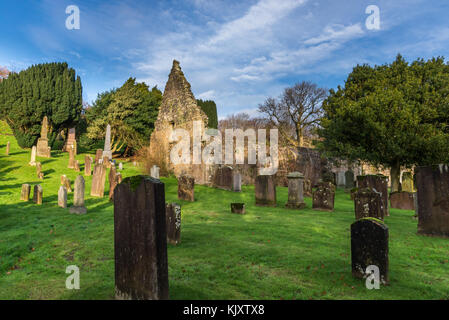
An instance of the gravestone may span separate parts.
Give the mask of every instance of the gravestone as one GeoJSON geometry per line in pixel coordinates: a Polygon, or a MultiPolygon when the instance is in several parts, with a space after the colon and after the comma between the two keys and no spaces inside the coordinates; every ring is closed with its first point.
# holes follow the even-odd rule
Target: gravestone
{"type": "Polygon", "coordinates": [[[243,203],[231,203],[231,211],[232,213],[241,214],[245,214],[245,204],[243,203]]]}
{"type": "Polygon", "coordinates": [[[123,163],[120,162],[119,165],[119,170],[122,171],[123,169],[123,163]]]}
{"type": "Polygon", "coordinates": [[[29,201],[30,197],[31,186],[28,184],[23,184],[22,187],[21,191],[21,195],[20,200],[25,201],[29,201]]]}
{"type": "Polygon", "coordinates": [[[403,192],[405,191],[401,192],[396,192],[390,193],[390,204],[391,208],[407,210],[415,210],[414,199],[414,193],[408,192],[403,192]]]}
{"type": "Polygon", "coordinates": [[[341,171],[340,171],[338,172],[337,173],[337,186],[340,187],[345,187],[346,185],[345,176],[345,172],[341,171]]]}
{"type": "Polygon", "coordinates": [[[43,190],[41,185],[35,185],[34,188],[33,198],[33,202],[36,204],[41,205],[43,200],[43,190]]]}
{"type": "Polygon", "coordinates": [[[125,180],[116,187],[114,199],[114,238],[115,260],[115,287],[116,299],[150,300],[168,299],[169,295],[167,247],[166,207],[164,185],[161,181],[149,177],[137,176],[124,179],[125,180]]]}
{"type": "Polygon", "coordinates": [[[31,158],[29,164],[29,165],[34,166],[36,166],[36,162],[37,148],[36,146],[33,146],[31,152],[31,158]]]}
{"type": "Polygon", "coordinates": [[[85,158],[84,171],[84,175],[87,176],[91,176],[92,169],[91,167],[92,163],[92,159],[91,157],[86,155],[85,158]]]}
{"type": "Polygon", "coordinates": [[[447,165],[439,165],[418,167],[415,171],[417,172],[416,180],[417,190],[418,214],[418,234],[449,237],[449,169],[447,165]]]}
{"type": "Polygon", "coordinates": [[[181,206],[175,203],[166,204],[166,215],[167,237],[167,242],[171,244],[176,245],[181,242],[181,206]]]}
{"type": "Polygon", "coordinates": [[[71,183],[70,179],[65,176],[67,175],[62,175],[61,178],[61,184],[66,188],[67,192],[72,192],[71,183]]]}
{"type": "Polygon", "coordinates": [[[95,164],[99,164],[102,159],[103,150],[101,149],[97,149],[96,151],[95,160],[95,164]]]}
{"type": "Polygon", "coordinates": [[[6,147],[6,153],[5,151],[6,156],[9,156],[10,148],[10,143],[8,140],[6,147]]]}
{"type": "Polygon", "coordinates": [[[275,175],[257,175],[255,182],[255,198],[256,206],[271,206],[276,207],[276,192],[275,175]]]}
{"type": "Polygon", "coordinates": [[[39,178],[42,172],[42,164],[40,162],[36,162],[36,174],[38,178],[39,178]]]}
{"type": "Polygon", "coordinates": [[[41,134],[40,138],[38,139],[37,146],[37,156],[42,157],[50,158],[51,156],[51,149],[48,145],[48,137],[47,139],[48,133],[48,120],[47,116],[45,116],[42,123],[41,134]]]}
{"type": "Polygon", "coordinates": [[[70,147],[68,151],[69,151],[69,159],[68,168],[73,169],[75,169],[75,161],[76,163],[75,154],[75,150],[72,145],[72,147],[70,147]]]}
{"type": "Polygon", "coordinates": [[[234,173],[233,176],[233,191],[236,192],[241,192],[242,179],[242,175],[239,173],[234,173]]]}
{"type": "Polygon", "coordinates": [[[327,211],[333,211],[334,207],[335,191],[335,187],[332,183],[328,182],[322,182],[318,184],[316,189],[313,193],[313,204],[312,208],[316,210],[327,211]]]}
{"type": "Polygon", "coordinates": [[[112,165],[108,157],[107,156],[103,156],[102,163],[106,168],[111,168],[111,164],[112,165]]]}
{"type": "Polygon", "coordinates": [[[77,161],[76,159],[75,164],[74,170],[77,172],[78,172],[82,171],[80,169],[80,164],[78,160],[77,161]]]}
{"type": "Polygon", "coordinates": [[[304,179],[303,186],[303,190],[305,198],[306,197],[312,197],[312,187],[311,180],[307,179],[304,179]]]}
{"type": "Polygon", "coordinates": [[[227,190],[232,190],[233,186],[233,172],[232,167],[228,166],[218,166],[215,171],[214,174],[212,181],[213,186],[216,188],[227,190]]]}
{"type": "Polygon", "coordinates": [[[104,195],[104,191],[106,175],[106,167],[102,164],[96,164],[94,167],[92,182],[91,189],[91,196],[98,197],[103,197],[104,195]]]}
{"type": "Polygon", "coordinates": [[[62,208],[67,208],[67,190],[64,186],[60,186],[58,193],[58,206],[62,208]]]}
{"type": "Polygon", "coordinates": [[[117,175],[116,168],[113,164],[110,169],[108,177],[109,185],[109,200],[113,201],[114,191],[114,190],[118,184],[118,179],[117,175]]]}
{"type": "Polygon", "coordinates": [[[111,126],[108,124],[106,128],[105,141],[103,155],[102,153],[103,160],[106,156],[108,160],[112,160],[111,143],[111,126]]]}
{"type": "Polygon", "coordinates": [[[74,151],[75,149],[75,154],[77,154],[77,150],[76,135],[76,129],[74,128],[70,128],[68,132],[68,136],[63,150],[67,152],[69,152],[70,149],[73,145],[74,151]]]}
{"type": "Polygon", "coordinates": [[[178,199],[194,202],[194,183],[195,179],[192,176],[188,175],[181,175],[178,179],[178,199]]]}
{"type": "Polygon", "coordinates": [[[353,171],[349,170],[345,172],[345,188],[350,190],[351,189],[355,187],[354,175],[353,171]]]}
{"type": "Polygon", "coordinates": [[[359,189],[364,188],[374,189],[376,191],[381,193],[382,198],[383,216],[389,216],[388,203],[388,177],[381,175],[366,175],[362,176],[357,176],[357,186],[359,189]]]}
{"type": "Polygon", "coordinates": [[[410,171],[406,172],[403,172],[402,176],[401,191],[406,192],[412,193],[415,192],[414,188],[413,177],[412,172],[408,172],[410,171]]]}
{"type": "Polygon", "coordinates": [[[352,275],[357,278],[361,278],[366,277],[366,268],[371,265],[375,265],[379,268],[380,276],[380,283],[387,284],[389,281],[388,272],[389,274],[389,260],[388,256],[389,246],[389,234],[388,227],[380,220],[372,218],[365,218],[358,220],[351,225],[351,248],[352,270],[352,275]]]}
{"type": "Polygon", "coordinates": [[[159,176],[160,168],[158,166],[154,165],[153,165],[151,169],[151,177],[156,178],[154,179],[158,179],[161,177],[159,176]]]}
{"type": "Polygon", "coordinates": [[[288,201],[286,204],[286,208],[297,209],[301,209],[306,207],[306,204],[304,202],[303,185],[304,187],[304,177],[302,173],[296,172],[292,172],[287,175],[288,181],[288,201]]]}
{"type": "Polygon", "coordinates": [[[69,212],[75,214],[86,214],[87,210],[84,203],[85,189],[85,182],[84,177],[80,175],[76,178],[75,182],[74,191],[74,202],[72,207],[70,207],[69,212]]]}
{"type": "Polygon", "coordinates": [[[381,193],[369,188],[361,188],[355,193],[354,197],[355,217],[357,220],[366,217],[371,217],[383,220],[384,216],[383,217],[384,212],[382,206],[382,198],[381,193]]]}

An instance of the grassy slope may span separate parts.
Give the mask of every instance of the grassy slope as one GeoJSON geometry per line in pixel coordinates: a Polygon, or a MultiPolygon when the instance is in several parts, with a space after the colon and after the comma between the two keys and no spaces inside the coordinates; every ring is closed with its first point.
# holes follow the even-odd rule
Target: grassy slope
{"type": "MultiPolygon", "coordinates": [[[[260,208],[254,206],[254,190],[252,186],[243,187],[243,193],[235,193],[199,186],[195,187],[197,201],[193,203],[178,201],[176,195],[176,179],[162,179],[166,186],[166,201],[176,201],[182,205],[182,245],[168,247],[170,291],[171,299],[449,299],[449,239],[431,238],[416,235],[417,225],[410,211],[392,210],[386,221],[390,229],[390,273],[391,285],[380,290],[366,290],[363,281],[351,278],[349,227],[354,220],[353,203],[343,191],[337,192],[335,213],[326,213],[308,209],[297,211],[282,208],[287,199],[287,188],[277,187],[278,208],[260,208]],[[229,202],[242,201],[246,203],[247,215],[234,215],[230,213],[229,202]]],[[[57,193],[60,183],[60,174],[66,174],[73,181],[78,174],[67,168],[68,154],[53,152],[51,159],[37,159],[42,162],[45,179],[42,183],[35,176],[35,168],[28,166],[30,151],[20,149],[13,137],[0,135],[0,299],[112,299],[114,295],[113,206],[108,200],[90,197],[91,177],[86,177],[86,204],[89,214],[82,216],[70,215],[67,209],[57,208],[57,193]],[[41,184],[44,190],[44,204],[40,206],[19,201],[22,183],[41,184]],[[73,264],[81,268],[81,290],[65,290],[66,267],[73,264]],[[11,153],[9,157],[4,156],[7,141],[11,141],[11,153]]],[[[124,177],[140,173],[131,164],[125,163],[124,177]]],[[[73,200],[73,192],[69,197],[69,207],[73,200]]],[[[77,157],[84,164],[84,154],[77,157]]],[[[307,198],[306,203],[311,208],[311,199],[307,198]]]]}

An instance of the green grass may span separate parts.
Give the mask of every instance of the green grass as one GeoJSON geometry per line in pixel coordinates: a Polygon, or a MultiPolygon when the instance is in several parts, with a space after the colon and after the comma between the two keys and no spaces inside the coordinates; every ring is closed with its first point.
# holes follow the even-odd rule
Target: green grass
{"type": "MultiPolygon", "coordinates": [[[[170,299],[449,299],[449,239],[417,236],[417,221],[412,218],[413,212],[393,209],[385,221],[390,230],[390,285],[377,290],[366,290],[363,281],[351,277],[350,226],[354,221],[353,203],[347,193],[337,189],[335,212],[330,213],[311,210],[311,198],[305,198],[308,208],[300,211],[283,209],[287,199],[287,188],[277,187],[277,208],[254,207],[254,186],[244,186],[241,194],[195,185],[196,202],[190,203],[177,200],[177,186],[175,178],[161,179],[165,184],[167,201],[180,203],[182,207],[182,244],[168,247],[170,299]],[[230,213],[230,202],[245,202],[247,215],[239,215],[230,213]]],[[[57,192],[60,185],[60,175],[65,174],[74,182],[77,173],[67,168],[69,154],[53,152],[51,159],[41,159],[45,176],[43,183],[36,178],[35,167],[28,166],[30,151],[20,149],[13,137],[0,135],[0,299],[114,299],[113,206],[106,195],[103,199],[90,197],[91,177],[86,177],[86,205],[89,213],[83,216],[71,215],[67,209],[57,208],[57,192]],[[44,204],[40,206],[19,201],[22,183],[42,184],[44,192],[44,204]],[[80,267],[81,290],[65,289],[66,269],[70,264],[80,267]],[[5,157],[6,141],[11,141],[10,157],[5,157]]],[[[139,169],[126,162],[122,173],[124,177],[140,174],[139,169]]],[[[76,157],[84,164],[84,153],[76,157]]],[[[73,201],[72,192],[69,196],[69,207],[73,201]]]]}

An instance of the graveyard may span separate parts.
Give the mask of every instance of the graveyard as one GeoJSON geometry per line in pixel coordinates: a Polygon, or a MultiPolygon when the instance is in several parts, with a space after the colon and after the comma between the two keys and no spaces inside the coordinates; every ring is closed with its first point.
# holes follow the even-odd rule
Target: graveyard
{"type": "MultiPolygon", "coordinates": [[[[449,299],[448,257],[449,245],[447,238],[418,235],[416,218],[413,210],[390,209],[384,220],[389,229],[389,283],[378,290],[366,290],[365,280],[353,277],[351,273],[351,224],[355,221],[353,200],[344,188],[336,188],[334,210],[330,212],[313,210],[311,197],[304,197],[306,207],[299,210],[286,208],[288,200],[288,187],[277,186],[275,206],[255,206],[255,185],[242,185],[242,193],[195,184],[194,202],[178,199],[176,177],[160,177],[165,186],[165,200],[169,203],[175,202],[181,206],[182,217],[181,240],[177,245],[167,243],[169,299],[275,299],[279,300],[302,299],[449,299]],[[230,208],[230,203],[245,203],[245,214],[232,214],[230,208]]],[[[29,165],[30,150],[20,148],[12,135],[1,134],[0,139],[0,235],[0,299],[114,299],[114,204],[108,198],[109,187],[107,182],[103,197],[92,197],[89,192],[93,177],[83,175],[85,154],[79,153],[75,157],[81,164],[81,173],[67,168],[69,153],[51,150],[51,158],[36,157],[42,165],[43,181],[36,176],[36,168],[29,165]],[[87,214],[70,214],[67,208],[58,207],[58,193],[61,175],[66,175],[73,184],[79,174],[84,176],[86,186],[85,203],[87,214]],[[41,185],[43,192],[41,205],[31,201],[20,201],[21,187],[26,183],[32,187],[41,185]],[[77,265],[80,269],[81,290],[66,290],[66,265],[77,265]],[[8,141],[10,145],[9,155],[5,156],[8,141]]],[[[119,170],[124,179],[142,174],[142,168],[124,159],[123,170],[119,170]]],[[[73,206],[73,192],[68,192],[67,207],[73,206]]],[[[7,127],[3,125],[0,132],[10,134],[7,127]]],[[[94,151],[88,155],[95,157],[94,151]]]]}

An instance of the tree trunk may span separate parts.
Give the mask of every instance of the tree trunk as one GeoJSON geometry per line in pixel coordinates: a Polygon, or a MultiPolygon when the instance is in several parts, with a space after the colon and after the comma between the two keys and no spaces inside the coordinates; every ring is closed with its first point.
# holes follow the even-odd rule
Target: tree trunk
{"type": "Polygon", "coordinates": [[[395,192],[400,191],[400,165],[399,163],[395,163],[397,164],[392,165],[390,169],[391,188],[391,192],[395,192]]]}
{"type": "Polygon", "coordinates": [[[298,125],[296,130],[297,132],[298,143],[298,147],[303,147],[304,143],[303,131],[301,127],[298,125]]]}

